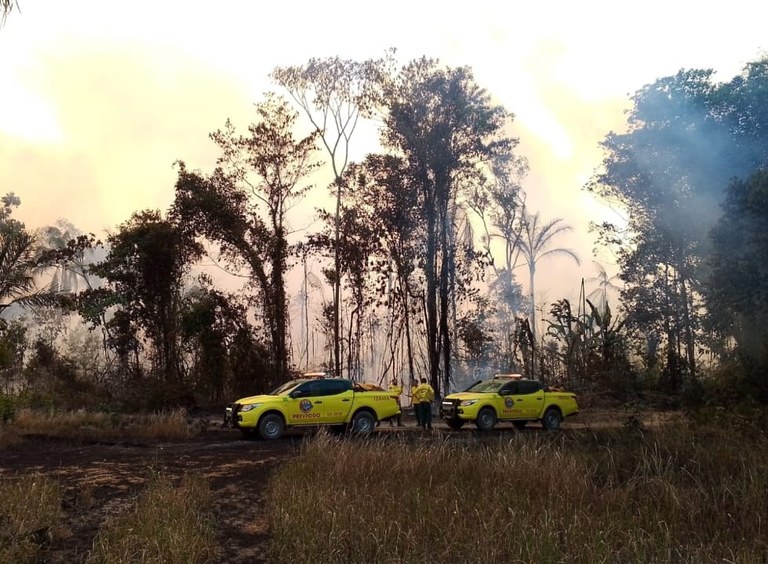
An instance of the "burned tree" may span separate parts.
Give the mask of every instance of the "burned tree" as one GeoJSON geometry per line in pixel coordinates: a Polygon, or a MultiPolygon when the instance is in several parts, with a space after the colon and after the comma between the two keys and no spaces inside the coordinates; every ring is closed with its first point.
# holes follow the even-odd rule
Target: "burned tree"
{"type": "Polygon", "coordinates": [[[502,107],[493,105],[487,92],[478,86],[468,68],[443,68],[434,60],[423,58],[406,65],[385,87],[383,102],[387,110],[382,138],[385,146],[402,153],[410,175],[420,191],[420,209],[425,227],[424,269],[426,281],[425,301],[430,380],[436,390],[446,389],[450,380],[451,348],[450,320],[456,258],[456,239],[454,231],[457,193],[478,179],[491,160],[513,148],[516,142],[502,134],[510,116],[502,107]]]}

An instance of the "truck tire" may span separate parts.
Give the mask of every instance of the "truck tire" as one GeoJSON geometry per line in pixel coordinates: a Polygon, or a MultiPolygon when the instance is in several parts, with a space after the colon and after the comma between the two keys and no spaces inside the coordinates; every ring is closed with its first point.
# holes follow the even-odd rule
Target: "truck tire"
{"type": "Polygon", "coordinates": [[[483,407],[479,412],[475,423],[478,429],[482,431],[491,431],[495,427],[497,420],[495,412],[492,407],[483,407]]]}
{"type": "Polygon", "coordinates": [[[279,438],[284,432],[285,428],[285,424],[282,416],[276,413],[268,413],[263,416],[259,422],[258,429],[260,437],[265,440],[270,440],[279,438]]]}
{"type": "Polygon", "coordinates": [[[550,431],[559,429],[560,425],[562,421],[562,417],[560,411],[555,408],[549,408],[545,413],[542,419],[542,424],[545,429],[550,431]]]}
{"type": "Polygon", "coordinates": [[[458,430],[462,428],[465,423],[465,420],[457,419],[448,419],[447,418],[446,423],[450,429],[454,430],[458,430]]]}
{"type": "Polygon", "coordinates": [[[362,410],[355,413],[350,423],[350,431],[355,434],[366,435],[373,433],[376,425],[376,420],[374,415],[370,411],[362,410]]]}

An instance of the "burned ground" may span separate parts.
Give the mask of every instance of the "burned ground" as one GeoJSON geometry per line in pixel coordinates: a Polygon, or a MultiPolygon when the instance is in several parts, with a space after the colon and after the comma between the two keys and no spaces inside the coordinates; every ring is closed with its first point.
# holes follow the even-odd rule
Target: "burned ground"
{"type": "Polygon", "coordinates": [[[47,540],[45,561],[67,563],[85,561],[97,532],[109,517],[120,513],[146,485],[153,474],[161,473],[172,479],[180,478],[187,473],[195,473],[206,477],[216,501],[217,534],[221,552],[217,560],[267,562],[268,530],[264,507],[264,497],[269,476],[282,462],[298,453],[302,435],[295,435],[273,442],[243,440],[238,432],[224,429],[206,432],[194,439],[175,443],[84,442],[44,437],[28,437],[20,444],[0,451],[0,478],[37,473],[47,476],[60,485],[63,496],[65,530],[47,540]]]}

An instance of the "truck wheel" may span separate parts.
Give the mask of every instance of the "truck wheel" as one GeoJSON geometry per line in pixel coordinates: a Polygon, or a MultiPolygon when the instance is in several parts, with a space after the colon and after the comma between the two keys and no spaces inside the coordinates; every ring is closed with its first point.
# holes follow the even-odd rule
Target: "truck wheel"
{"type": "Polygon", "coordinates": [[[545,429],[550,430],[557,430],[560,426],[562,419],[560,412],[555,408],[549,408],[545,413],[542,419],[542,424],[545,429]]]}
{"type": "Polygon", "coordinates": [[[489,407],[485,407],[479,412],[475,423],[478,429],[482,431],[488,431],[492,430],[495,426],[496,422],[496,415],[493,409],[489,407]]]}
{"type": "Polygon", "coordinates": [[[529,421],[522,420],[518,420],[520,421],[514,421],[513,424],[514,425],[516,429],[521,430],[525,428],[528,422],[529,421]]]}
{"type": "Polygon", "coordinates": [[[369,434],[373,432],[376,424],[376,421],[374,415],[368,411],[363,410],[356,412],[351,421],[350,428],[351,432],[358,434],[369,434]]]}
{"type": "Polygon", "coordinates": [[[265,440],[277,439],[283,434],[285,427],[284,421],[280,415],[276,413],[268,413],[261,418],[258,427],[261,438],[265,440]]]}
{"type": "Polygon", "coordinates": [[[447,418],[446,423],[450,429],[454,430],[458,430],[462,428],[465,422],[464,420],[458,419],[448,419],[447,418]]]}

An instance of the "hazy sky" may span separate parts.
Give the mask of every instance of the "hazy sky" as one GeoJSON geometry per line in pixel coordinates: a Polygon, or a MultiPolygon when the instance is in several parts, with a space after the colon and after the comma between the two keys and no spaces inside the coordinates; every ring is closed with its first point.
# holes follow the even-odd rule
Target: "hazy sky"
{"type": "Polygon", "coordinates": [[[537,286],[544,301],[578,291],[579,280],[594,275],[587,224],[607,212],[581,189],[601,160],[598,143],[608,131],[622,128],[629,96],[642,86],[682,68],[714,68],[720,80],[730,80],[748,62],[765,53],[768,5],[754,0],[734,0],[711,10],[705,3],[684,1],[566,1],[508,2],[477,0],[468,3],[390,0],[382,3],[342,1],[194,1],[19,0],[21,12],[14,11],[0,31],[0,192],[14,191],[23,201],[17,215],[32,229],[66,218],[81,230],[102,236],[140,208],[166,209],[173,197],[174,161],[184,159],[190,167],[209,170],[217,152],[207,135],[230,118],[243,129],[253,117],[252,106],[265,91],[278,89],[267,77],[276,65],[299,64],[314,56],[375,57],[394,46],[402,63],[425,54],[451,66],[470,65],[478,82],[516,116],[514,132],[520,139],[519,153],[529,159],[531,171],[524,185],[532,208],[546,220],[561,216],[575,231],[559,243],[577,250],[584,260],[581,269],[570,263],[541,264],[537,286]]]}

